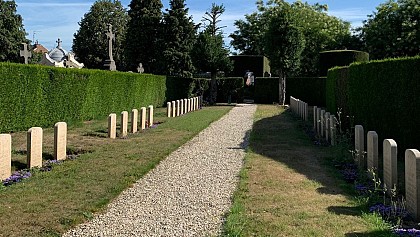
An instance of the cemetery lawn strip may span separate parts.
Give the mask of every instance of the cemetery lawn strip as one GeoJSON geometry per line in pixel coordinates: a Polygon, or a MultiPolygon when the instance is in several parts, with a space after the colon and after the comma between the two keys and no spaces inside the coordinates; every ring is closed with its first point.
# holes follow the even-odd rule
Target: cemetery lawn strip
{"type": "Polygon", "coordinates": [[[345,184],[327,162],[337,153],[337,149],[326,147],[315,146],[303,129],[303,122],[293,117],[289,111],[284,111],[281,107],[273,105],[259,105],[254,120],[254,125],[250,137],[250,144],[247,150],[244,166],[240,175],[240,182],[233,198],[233,204],[224,227],[224,236],[392,236],[388,226],[377,216],[366,212],[365,207],[361,206],[352,195],[351,185],[345,184]]]}
{"type": "MultiPolygon", "coordinates": [[[[155,122],[162,122],[157,128],[149,129],[136,134],[129,134],[128,139],[118,139],[112,140],[107,138],[107,119],[86,122],[79,125],[69,126],[68,133],[68,152],[81,154],[77,159],[67,161],[60,165],[54,165],[52,172],[37,172],[30,178],[19,183],[0,190],[0,236],[59,236],[67,230],[93,217],[94,213],[103,211],[108,203],[139,179],[173,151],[196,135],[210,124],[225,115],[232,107],[226,106],[216,107],[206,107],[201,110],[176,118],[166,118],[166,108],[159,108],[155,110],[155,122]]],[[[13,150],[12,159],[15,170],[26,165],[26,132],[19,132],[12,135],[13,150]]],[[[51,159],[53,150],[53,128],[44,129],[44,159],[51,159]]]]}

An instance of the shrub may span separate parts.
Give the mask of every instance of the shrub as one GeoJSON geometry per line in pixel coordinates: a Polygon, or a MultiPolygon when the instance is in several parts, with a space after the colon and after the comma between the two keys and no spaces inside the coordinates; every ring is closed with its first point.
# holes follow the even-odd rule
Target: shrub
{"type": "Polygon", "coordinates": [[[353,50],[332,50],[330,51],[325,51],[320,53],[320,75],[322,76],[326,76],[328,71],[328,69],[332,68],[336,66],[347,66],[354,62],[365,62],[369,61],[369,54],[365,52],[353,50]]]}
{"type": "Polygon", "coordinates": [[[325,97],[326,83],[326,77],[290,77],[292,78],[287,78],[286,83],[286,100],[288,104],[291,96],[297,98],[311,105],[322,106],[326,105],[325,97]]]}

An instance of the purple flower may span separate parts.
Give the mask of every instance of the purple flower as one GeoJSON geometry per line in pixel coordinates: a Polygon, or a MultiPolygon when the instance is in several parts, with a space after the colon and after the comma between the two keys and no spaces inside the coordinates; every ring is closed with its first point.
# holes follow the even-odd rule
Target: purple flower
{"type": "Polygon", "coordinates": [[[31,173],[28,171],[24,170],[20,170],[15,172],[8,178],[3,181],[3,185],[6,186],[8,186],[14,183],[17,183],[23,180],[24,179],[31,177],[31,173]]]}
{"type": "Polygon", "coordinates": [[[414,229],[415,228],[411,229],[407,229],[397,228],[392,231],[398,236],[402,236],[406,237],[404,236],[411,237],[420,237],[420,230],[414,229]]]}

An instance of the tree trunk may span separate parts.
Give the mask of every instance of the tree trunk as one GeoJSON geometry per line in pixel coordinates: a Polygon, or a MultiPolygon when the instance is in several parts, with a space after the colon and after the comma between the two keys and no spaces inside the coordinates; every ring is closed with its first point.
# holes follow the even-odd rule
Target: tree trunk
{"type": "Polygon", "coordinates": [[[217,76],[217,72],[211,72],[211,76],[210,91],[210,102],[209,100],[210,105],[214,105],[216,103],[217,99],[217,82],[216,78],[217,76]]]}
{"type": "Polygon", "coordinates": [[[283,70],[280,70],[279,75],[279,105],[280,103],[283,107],[285,105],[286,95],[286,76],[283,70]]]}

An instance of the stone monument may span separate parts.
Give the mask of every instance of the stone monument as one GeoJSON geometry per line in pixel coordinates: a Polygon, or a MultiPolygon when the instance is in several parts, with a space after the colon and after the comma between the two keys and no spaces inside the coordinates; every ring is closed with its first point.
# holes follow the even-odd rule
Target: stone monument
{"type": "Polygon", "coordinates": [[[112,43],[115,39],[115,35],[112,31],[112,25],[110,24],[108,24],[108,31],[106,34],[108,39],[109,51],[109,59],[105,61],[104,67],[107,69],[109,69],[111,71],[116,71],[116,65],[114,60],[113,59],[112,43]]]}
{"type": "Polygon", "coordinates": [[[26,43],[22,43],[23,47],[23,50],[20,50],[20,56],[23,57],[24,57],[24,64],[28,64],[28,58],[32,57],[32,55],[31,51],[28,50],[28,47],[26,43]]]}

